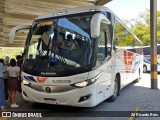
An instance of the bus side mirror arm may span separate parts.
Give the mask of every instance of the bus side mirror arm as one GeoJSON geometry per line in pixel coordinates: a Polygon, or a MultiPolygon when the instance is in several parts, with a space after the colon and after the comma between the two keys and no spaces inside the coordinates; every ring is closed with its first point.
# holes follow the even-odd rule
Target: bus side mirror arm
{"type": "Polygon", "coordinates": [[[102,20],[105,22],[107,23],[105,24],[111,24],[111,23],[106,17],[106,16],[101,13],[97,13],[92,17],[91,22],[91,27],[90,25],[91,31],[91,37],[94,38],[98,38],[100,34],[100,24],[102,20]]]}
{"type": "Polygon", "coordinates": [[[19,25],[14,27],[10,30],[9,35],[9,43],[13,44],[14,42],[15,37],[15,33],[20,30],[26,29],[30,29],[31,27],[31,25],[19,25]]]}

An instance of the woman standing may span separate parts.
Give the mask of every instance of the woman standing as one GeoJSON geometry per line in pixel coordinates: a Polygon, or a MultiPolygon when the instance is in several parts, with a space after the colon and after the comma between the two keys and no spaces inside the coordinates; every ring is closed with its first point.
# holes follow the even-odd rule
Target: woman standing
{"type": "Polygon", "coordinates": [[[9,100],[11,107],[18,107],[20,106],[15,103],[15,101],[16,93],[18,89],[18,80],[20,73],[20,68],[16,65],[16,61],[13,57],[10,61],[10,65],[7,69],[8,75],[8,86],[9,96],[9,100]]]}
{"type": "Polygon", "coordinates": [[[0,110],[4,109],[5,107],[5,98],[4,85],[3,72],[3,68],[4,70],[3,65],[3,59],[0,59],[0,110]]]}

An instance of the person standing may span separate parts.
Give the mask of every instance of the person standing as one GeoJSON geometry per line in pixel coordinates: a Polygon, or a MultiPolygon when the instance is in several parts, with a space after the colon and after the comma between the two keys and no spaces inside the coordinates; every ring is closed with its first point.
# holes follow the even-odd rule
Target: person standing
{"type": "Polygon", "coordinates": [[[17,65],[20,69],[20,73],[18,81],[18,92],[21,93],[22,92],[21,87],[21,70],[23,62],[23,59],[21,55],[17,55],[16,57],[17,61],[17,65]]]}
{"type": "Polygon", "coordinates": [[[9,62],[10,58],[7,56],[5,57],[4,66],[4,78],[5,92],[5,100],[8,101],[8,80],[7,71],[7,67],[9,67],[9,62]]]}
{"type": "Polygon", "coordinates": [[[7,69],[8,77],[8,89],[10,106],[13,107],[18,107],[20,106],[15,103],[16,93],[18,89],[18,79],[20,75],[20,68],[16,65],[16,61],[13,57],[10,61],[10,65],[7,69]]]}
{"type": "Polygon", "coordinates": [[[4,69],[3,64],[3,59],[0,59],[0,108],[2,111],[5,107],[5,93],[4,88],[5,90],[4,85],[3,73],[4,69]]]}

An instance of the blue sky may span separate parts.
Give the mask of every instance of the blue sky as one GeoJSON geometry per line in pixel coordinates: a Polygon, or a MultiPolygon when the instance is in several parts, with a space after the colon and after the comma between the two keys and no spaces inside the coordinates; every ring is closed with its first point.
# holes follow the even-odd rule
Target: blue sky
{"type": "MultiPolygon", "coordinates": [[[[112,0],[112,1],[105,5],[105,6],[109,8],[121,19],[128,19],[135,18],[137,17],[139,13],[144,12],[147,7],[149,10],[150,6],[150,0],[112,0]]],[[[157,8],[160,12],[160,0],[157,0],[157,8]]]]}

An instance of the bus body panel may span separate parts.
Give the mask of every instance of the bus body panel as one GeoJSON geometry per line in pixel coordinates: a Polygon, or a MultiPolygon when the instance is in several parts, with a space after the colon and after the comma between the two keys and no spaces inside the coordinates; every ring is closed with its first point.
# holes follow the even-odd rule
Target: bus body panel
{"type": "MultiPolygon", "coordinates": [[[[121,86],[122,88],[133,81],[133,80],[137,79],[137,78],[139,75],[139,71],[142,67],[142,56],[138,54],[125,50],[122,50],[116,53],[117,62],[116,63],[116,68],[121,74],[121,76],[123,76],[121,80],[122,80],[121,83],[122,81],[121,86]]],[[[142,69],[140,72],[141,74],[142,69]]]]}
{"type": "Polygon", "coordinates": [[[22,85],[23,94],[22,92],[22,94],[24,99],[27,101],[41,103],[51,104],[62,105],[76,106],[87,107],[92,107],[96,105],[97,105],[96,102],[96,85],[94,82],[94,84],[84,88],[79,89],[75,89],[70,91],[58,93],[51,93],[41,92],[34,90],[27,86],[22,85]],[[85,96],[89,95],[90,95],[88,100],[86,100],[83,102],[77,102],[79,101],[81,97],[85,96]]]}
{"type": "Polygon", "coordinates": [[[65,85],[72,84],[76,83],[81,82],[88,79],[88,72],[84,73],[71,76],[67,76],[67,80],[66,77],[49,77],[35,76],[28,74],[24,72],[22,72],[21,76],[23,77],[21,78],[27,80],[33,84],[36,84],[34,83],[41,85],[65,85]]]}
{"type": "MultiPolygon", "coordinates": [[[[95,76],[99,76],[96,82],[96,96],[97,104],[100,103],[111,96],[112,95],[111,92],[112,76],[112,63],[111,59],[109,60],[104,64],[101,66],[90,72],[89,73],[88,79],[93,78],[95,76]]],[[[99,63],[96,64],[99,66],[99,64],[103,64],[99,62],[99,63]]]]}
{"type": "MultiPolygon", "coordinates": [[[[144,61],[143,67],[144,66],[146,66],[147,71],[144,72],[151,71],[151,65],[150,52],[150,46],[144,46],[142,47],[144,55],[143,61],[144,61]]],[[[157,71],[160,72],[160,46],[158,43],[157,46],[157,71]]]]}
{"type": "MultiPolygon", "coordinates": [[[[147,68],[147,72],[148,71],[152,70],[150,68],[151,66],[150,55],[144,55],[144,64],[147,68]]],[[[157,55],[157,70],[159,73],[160,69],[160,55],[157,55]]]]}

